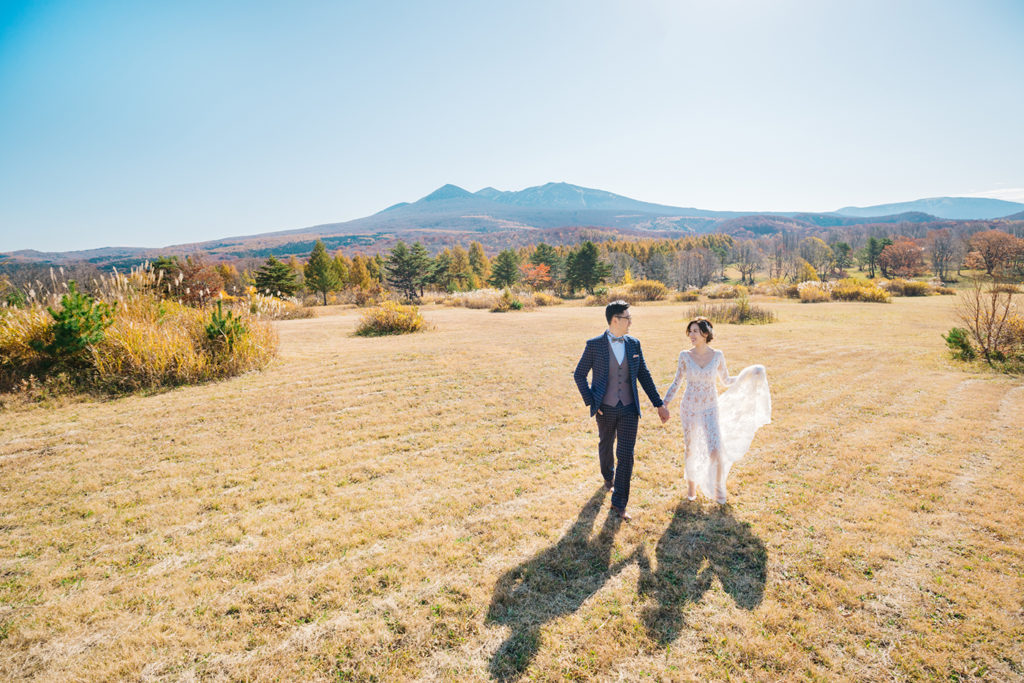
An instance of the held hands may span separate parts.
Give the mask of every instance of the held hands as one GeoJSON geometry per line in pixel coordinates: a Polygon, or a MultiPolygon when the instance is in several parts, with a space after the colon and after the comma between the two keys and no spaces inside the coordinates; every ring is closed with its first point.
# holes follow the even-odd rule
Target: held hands
{"type": "Polygon", "coordinates": [[[668,409],[665,405],[661,405],[663,406],[658,407],[658,414],[663,424],[667,423],[670,418],[670,413],[668,409]]]}

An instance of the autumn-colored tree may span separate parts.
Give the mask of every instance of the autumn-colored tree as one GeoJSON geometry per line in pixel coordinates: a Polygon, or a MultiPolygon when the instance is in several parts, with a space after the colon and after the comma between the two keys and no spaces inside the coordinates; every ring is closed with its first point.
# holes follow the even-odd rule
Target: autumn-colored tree
{"type": "Polygon", "coordinates": [[[1017,251],[1024,248],[1024,241],[1000,230],[988,230],[973,234],[969,239],[971,249],[978,252],[983,261],[986,272],[990,276],[1002,271],[1006,264],[1014,259],[1017,251]]]}
{"type": "Polygon", "coordinates": [[[350,273],[352,266],[352,262],[339,249],[336,253],[332,261],[332,267],[339,282],[339,285],[343,287],[350,284],[350,273]]]}
{"type": "Polygon", "coordinates": [[[944,281],[948,280],[948,274],[954,264],[958,265],[963,257],[963,250],[962,243],[952,233],[949,229],[930,230],[926,236],[925,247],[932,267],[937,277],[944,281]]]}
{"type": "Polygon", "coordinates": [[[551,276],[550,267],[545,263],[533,264],[535,263],[527,263],[520,266],[520,280],[526,285],[536,290],[547,289],[553,287],[554,281],[551,276]]]}
{"type": "Polygon", "coordinates": [[[186,258],[185,262],[180,265],[182,280],[177,292],[183,302],[193,305],[201,305],[218,296],[224,286],[224,281],[214,266],[205,263],[201,255],[197,254],[186,258]]]}
{"type": "Polygon", "coordinates": [[[804,259],[797,257],[796,271],[794,278],[796,282],[813,281],[818,281],[819,279],[816,269],[809,262],[804,259]]]}
{"type": "Polygon", "coordinates": [[[235,265],[230,263],[221,263],[216,266],[216,270],[222,279],[225,292],[232,294],[236,294],[240,292],[244,289],[244,281],[242,276],[235,265]]]}
{"type": "Polygon", "coordinates": [[[348,280],[349,284],[364,290],[368,290],[372,286],[374,281],[370,273],[368,265],[369,259],[362,254],[356,254],[353,258],[348,280]]]}
{"type": "Polygon", "coordinates": [[[884,273],[890,273],[899,277],[911,277],[919,275],[924,272],[922,249],[917,243],[908,239],[899,239],[892,244],[885,246],[878,258],[878,262],[884,273]]]}
{"type": "Polygon", "coordinates": [[[477,240],[470,243],[468,255],[470,265],[473,272],[481,283],[489,279],[491,271],[491,266],[488,258],[485,253],[482,245],[477,240]]]}
{"type": "Polygon", "coordinates": [[[450,269],[451,276],[457,290],[462,291],[466,291],[470,289],[474,273],[470,263],[467,251],[457,244],[451,249],[452,257],[450,269]]]}
{"type": "Polygon", "coordinates": [[[733,249],[733,257],[737,268],[740,272],[741,276],[741,281],[745,283],[754,284],[754,273],[764,265],[764,255],[757,243],[753,240],[740,240],[735,245],[733,249]]]}
{"type": "Polygon", "coordinates": [[[800,256],[813,267],[818,275],[818,279],[825,277],[831,268],[834,262],[834,255],[832,249],[822,239],[815,237],[806,237],[800,242],[799,251],[800,256]]]}

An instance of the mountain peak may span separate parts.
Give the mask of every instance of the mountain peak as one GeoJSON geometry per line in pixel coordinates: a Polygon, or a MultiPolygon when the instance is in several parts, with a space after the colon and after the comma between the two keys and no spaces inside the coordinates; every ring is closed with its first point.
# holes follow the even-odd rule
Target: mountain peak
{"type": "Polygon", "coordinates": [[[434,201],[472,197],[473,194],[458,186],[451,184],[446,184],[424,197],[420,201],[434,201]]]}
{"type": "Polygon", "coordinates": [[[891,215],[908,212],[922,212],[944,219],[960,220],[1000,218],[1024,208],[1024,204],[991,198],[967,197],[931,197],[913,201],[864,207],[852,206],[844,207],[835,212],[840,215],[861,217],[891,215]]]}
{"type": "Polygon", "coordinates": [[[498,190],[494,187],[488,186],[474,193],[476,196],[481,197],[487,199],[493,199],[500,196],[504,194],[503,192],[498,190]]]}

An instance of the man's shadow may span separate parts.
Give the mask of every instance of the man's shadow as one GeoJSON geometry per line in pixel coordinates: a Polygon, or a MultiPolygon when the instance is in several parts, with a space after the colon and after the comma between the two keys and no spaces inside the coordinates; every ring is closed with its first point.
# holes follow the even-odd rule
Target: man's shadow
{"type": "Polygon", "coordinates": [[[575,523],[558,542],[501,576],[496,583],[486,622],[510,626],[513,631],[492,656],[490,667],[491,675],[500,680],[514,680],[521,676],[535,656],[541,644],[540,631],[545,623],[575,611],[611,577],[635,558],[629,557],[611,565],[611,554],[614,535],[619,526],[619,518],[609,513],[601,531],[592,536],[593,526],[607,493],[601,486],[581,510],[575,523]]]}
{"type": "Polygon", "coordinates": [[[656,568],[652,573],[646,553],[641,553],[639,558],[640,572],[638,591],[640,595],[654,598],[654,603],[644,608],[642,618],[648,637],[663,647],[676,639],[685,623],[685,606],[698,601],[711,586],[714,577],[718,578],[723,588],[741,608],[752,610],[762,602],[766,578],[767,553],[763,543],[750,531],[749,523],[738,522],[726,508],[704,513],[697,505],[683,501],[676,509],[672,521],[657,544],[655,552],[656,568]]]}

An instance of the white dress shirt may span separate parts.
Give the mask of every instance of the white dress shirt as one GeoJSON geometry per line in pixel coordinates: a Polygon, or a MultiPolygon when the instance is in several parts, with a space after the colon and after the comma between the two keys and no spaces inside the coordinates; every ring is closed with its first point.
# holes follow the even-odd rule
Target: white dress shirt
{"type": "Polygon", "coordinates": [[[607,334],[609,344],[618,364],[623,362],[625,355],[625,342],[624,335],[621,343],[613,341],[611,333],[609,331],[607,334]]]}

